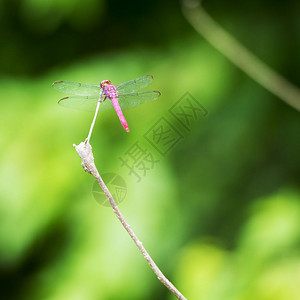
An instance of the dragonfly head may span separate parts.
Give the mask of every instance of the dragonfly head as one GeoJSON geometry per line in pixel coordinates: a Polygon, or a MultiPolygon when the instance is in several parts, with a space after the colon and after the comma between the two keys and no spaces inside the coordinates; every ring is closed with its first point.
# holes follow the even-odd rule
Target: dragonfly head
{"type": "Polygon", "coordinates": [[[104,80],[100,83],[100,87],[102,88],[106,85],[110,85],[111,83],[111,81],[109,80],[104,80]]]}

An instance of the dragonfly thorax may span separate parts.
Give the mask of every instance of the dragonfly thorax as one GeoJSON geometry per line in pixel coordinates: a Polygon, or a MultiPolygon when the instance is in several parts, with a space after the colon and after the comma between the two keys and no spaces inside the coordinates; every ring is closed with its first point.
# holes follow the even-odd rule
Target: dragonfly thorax
{"type": "Polygon", "coordinates": [[[119,96],[115,86],[108,80],[103,80],[100,85],[103,91],[107,98],[111,99],[112,100],[114,98],[118,98],[119,96]]]}

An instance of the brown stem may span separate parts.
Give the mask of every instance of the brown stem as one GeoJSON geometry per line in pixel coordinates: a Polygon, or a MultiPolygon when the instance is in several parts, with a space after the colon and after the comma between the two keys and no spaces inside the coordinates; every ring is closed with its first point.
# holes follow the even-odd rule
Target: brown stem
{"type": "Polygon", "coordinates": [[[266,64],[245,47],[236,39],[215,22],[211,16],[204,10],[199,0],[182,0],[182,8],[184,16],[194,29],[208,41],[213,46],[250,77],[282,100],[300,112],[300,91],[298,87],[294,85],[266,64]]]}
{"type": "Polygon", "coordinates": [[[89,139],[86,139],[86,141],[82,142],[78,145],[73,145],[78,153],[82,160],[82,165],[85,171],[93,175],[99,184],[101,188],[105,194],[111,205],[115,214],[136,245],[141,252],[144,257],[147,261],[151,268],[157,276],[157,277],[177,298],[183,300],[187,300],[176,288],[164,275],[160,270],[144,247],[141,242],[136,235],[124,218],[121,213],[109,190],[103,181],[95,165],[94,161],[94,157],[92,152],[92,148],[89,142],[89,139]]]}

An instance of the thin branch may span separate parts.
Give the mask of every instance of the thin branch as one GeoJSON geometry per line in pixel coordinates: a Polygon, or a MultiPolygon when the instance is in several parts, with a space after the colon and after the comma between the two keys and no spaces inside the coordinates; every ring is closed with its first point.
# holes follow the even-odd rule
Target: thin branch
{"type": "Polygon", "coordinates": [[[275,95],[294,108],[300,111],[300,89],[294,85],[267,65],[252,53],[237,40],[213,20],[200,4],[201,1],[197,0],[182,0],[182,4],[183,14],[196,31],[200,34],[219,51],[253,79],[275,95]]]}
{"type": "MultiPolygon", "coordinates": [[[[98,113],[97,108],[92,125],[89,134],[88,138],[83,142],[78,145],[73,145],[82,160],[82,165],[85,171],[89,173],[94,176],[109,201],[113,211],[142,254],[147,261],[151,268],[157,276],[157,277],[177,298],[181,300],[187,300],[165,276],[158,267],[144,247],[142,243],[126,221],[119,209],[116,203],[107,187],[103,181],[98,171],[94,162],[94,157],[92,152],[92,148],[89,141],[91,135],[91,131],[94,125],[97,113],[98,113]]],[[[97,107],[99,109],[98,104],[97,107]]]]}
{"type": "Polygon", "coordinates": [[[87,139],[87,143],[88,141],[89,143],[91,136],[95,123],[99,110],[101,102],[103,91],[102,89],[101,89],[98,102],[97,103],[97,104],[94,117],[91,125],[87,139]]]}

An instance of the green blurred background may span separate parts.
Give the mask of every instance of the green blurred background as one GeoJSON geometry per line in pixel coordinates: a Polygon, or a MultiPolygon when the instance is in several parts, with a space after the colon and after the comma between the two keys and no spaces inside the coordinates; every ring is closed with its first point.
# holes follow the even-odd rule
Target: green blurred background
{"type": "MultiPolygon", "coordinates": [[[[164,273],[188,299],[273,300],[300,299],[300,146],[299,113],[263,88],[237,68],[193,30],[182,15],[180,3],[176,1],[66,0],[0,0],[0,257],[1,299],[97,300],[104,299],[174,299],[173,295],[159,282],[110,209],[97,203],[92,195],[93,177],[84,173],[72,144],[82,142],[87,135],[93,114],[64,109],[55,103],[63,96],[51,88],[52,81],[63,80],[97,83],[106,78],[118,83],[148,74],[155,76],[151,88],[163,93],[158,101],[124,112],[132,132],[126,134],[113,111],[99,115],[91,142],[100,174],[112,172],[124,177],[127,187],[126,199],[120,204],[121,211],[164,273]],[[182,133],[183,139],[164,156],[155,155],[159,162],[138,182],[120,163],[120,158],[137,141],[154,153],[150,145],[145,144],[143,136],[163,116],[182,133]],[[187,91],[208,110],[208,115],[195,122],[189,132],[179,125],[168,111],[187,91]]],[[[299,1],[271,0],[226,1],[206,0],[203,5],[216,21],[264,61],[296,85],[300,85],[300,67],[299,50],[300,34],[299,1]]]]}

